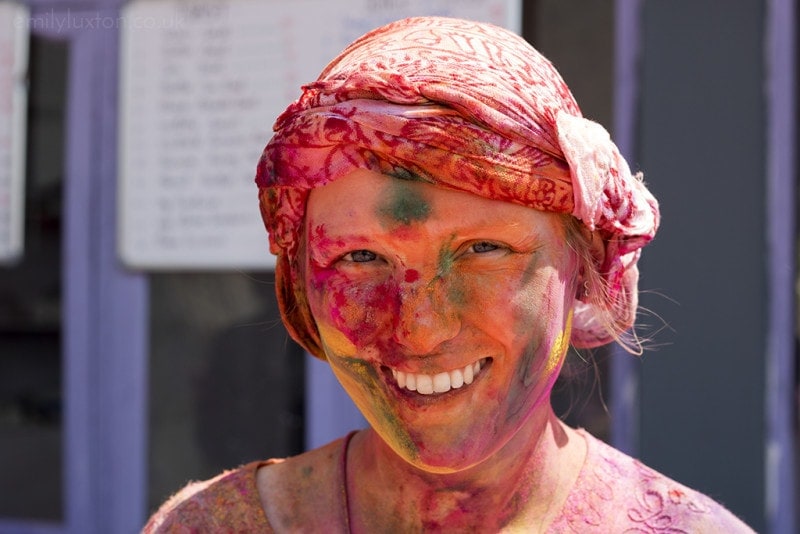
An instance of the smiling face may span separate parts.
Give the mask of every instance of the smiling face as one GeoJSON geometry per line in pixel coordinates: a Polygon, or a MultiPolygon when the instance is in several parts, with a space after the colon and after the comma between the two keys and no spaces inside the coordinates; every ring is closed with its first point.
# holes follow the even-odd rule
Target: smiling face
{"type": "Polygon", "coordinates": [[[309,305],[319,330],[323,346],[334,373],[372,426],[389,446],[406,461],[427,471],[442,473],[459,471],[480,463],[505,445],[519,430],[550,411],[549,395],[566,353],[576,285],[577,258],[566,243],[564,224],[559,216],[422,183],[395,179],[363,169],[311,192],[307,206],[305,283],[309,305]]]}

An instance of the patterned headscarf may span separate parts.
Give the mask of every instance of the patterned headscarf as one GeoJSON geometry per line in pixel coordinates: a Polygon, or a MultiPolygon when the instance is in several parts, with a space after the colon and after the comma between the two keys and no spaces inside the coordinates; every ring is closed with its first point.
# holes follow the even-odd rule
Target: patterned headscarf
{"type": "MultiPolygon", "coordinates": [[[[653,238],[659,222],[658,204],[642,183],[641,175],[634,175],[601,125],[584,119],[570,91],[551,63],[516,34],[489,24],[439,17],[417,17],[394,22],[363,35],[332,61],[275,122],[274,135],[263,152],[256,175],[262,215],[269,233],[270,249],[277,256],[276,277],[278,297],[285,323],[293,337],[314,355],[324,358],[314,320],[306,303],[298,255],[308,194],[312,190],[361,168],[556,213],[571,214],[602,239],[606,252],[599,270],[607,287],[614,324],[630,327],[636,317],[639,249],[653,238]]],[[[571,343],[579,348],[606,344],[614,335],[598,317],[610,312],[576,300],[571,343]]]]}

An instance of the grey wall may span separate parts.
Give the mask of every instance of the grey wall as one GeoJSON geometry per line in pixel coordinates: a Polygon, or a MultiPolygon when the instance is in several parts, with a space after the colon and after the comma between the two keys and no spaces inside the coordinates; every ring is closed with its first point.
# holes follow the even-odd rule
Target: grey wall
{"type": "Polygon", "coordinates": [[[645,169],[647,182],[662,205],[663,225],[654,243],[643,256],[641,288],[653,291],[643,297],[642,304],[660,314],[643,318],[655,327],[664,326],[641,366],[641,457],[646,463],[720,500],[759,531],[764,529],[764,402],[766,330],[765,203],[765,110],[763,52],[764,1],[740,0],[723,3],[712,0],[652,0],[643,3],[642,40],[643,45],[639,158],[632,166],[645,169]]]}
{"type": "MultiPolygon", "coordinates": [[[[645,249],[641,263],[642,315],[638,321],[653,338],[641,361],[633,361],[633,372],[639,374],[639,431],[633,433],[632,452],[658,470],[721,501],[759,531],[765,531],[765,352],[767,343],[766,242],[766,165],[764,0],[756,0],[694,0],[641,0],[638,124],[632,168],[644,171],[647,183],[662,205],[663,225],[654,243],[645,249]]],[[[614,2],[609,0],[538,0],[525,3],[524,33],[560,70],[587,116],[612,129],[614,2]]],[[[612,383],[607,400],[619,392],[612,383]]]]}

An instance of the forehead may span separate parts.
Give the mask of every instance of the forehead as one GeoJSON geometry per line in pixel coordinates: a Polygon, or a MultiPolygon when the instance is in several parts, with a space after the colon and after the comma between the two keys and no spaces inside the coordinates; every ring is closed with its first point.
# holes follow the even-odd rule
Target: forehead
{"type": "Polygon", "coordinates": [[[500,226],[519,226],[537,233],[550,230],[563,235],[563,224],[559,216],[512,203],[484,198],[470,193],[448,189],[424,182],[400,179],[364,169],[360,169],[325,186],[311,190],[307,207],[307,222],[316,225],[324,224],[328,230],[350,231],[360,227],[373,227],[388,231],[405,227],[421,226],[433,229],[453,230],[500,226]]]}

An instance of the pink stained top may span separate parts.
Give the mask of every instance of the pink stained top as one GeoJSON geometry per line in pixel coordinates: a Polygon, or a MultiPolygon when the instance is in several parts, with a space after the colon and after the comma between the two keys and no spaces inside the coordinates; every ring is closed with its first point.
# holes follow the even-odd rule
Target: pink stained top
{"type": "MultiPolygon", "coordinates": [[[[640,533],[751,533],[755,532],[717,502],[702,494],[670,479],[600,441],[584,431],[579,431],[587,443],[587,455],[580,473],[561,511],[547,531],[554,533],[600,533],[617,532],[640,533]]],[[[263,510],[256,485],[256,471],[260,467],[280,460],[254,462],[204,482],[191,483],[166,502],[151,518],[144,530],[143,534],[220,532],[274,532],[273,528],[263,510]]],[[[327,465],[314,471],[326,475],[313,482],[314,487],[338,493],[342,485],[340,464],[345,453],[345,440],[341,439],[311,453],[336,465],[327,465]]],[[[309,521],[319,521],[323,512],[316,503],[298,503],[297,507],[310,509],[309,521]]],[[[338,509],[331,512],[330,532],[345,532],[338,509]]],[[[322,500],[331,506],[345,507],[336,494],[322,500]]],[[[294,481],[286,481],[286,492],[295,490],[294,481]]],[[[295,525],[296,529],[303,530],[303,525],[295,525]]],[[[295,493],[302,500],[304,493],[295,493]]]]}
{"type": "MultiPolygon", "coordinates": [[[[298,282],[297,256],[308,192],[362,167],[400,178],[420,180],[502,201],[513,202],[541,210],[574,215],[602,238],[606,252],[600,268],[609,292],[614,323],[626,328],[633,325],[637,303],[638,259],[641,248],[653,238],[659,223],[658,204],[638,176],[634,176],[603,127],[584,118],[566,85],[551,63],[520,37],[504,29],[489,24],[439,17],[418,17],[390,23],[359,38],[330,63],[315,82],[305,85],[301,96],[275,121],[274,135],[263,152],[256,175],[263,218],[269,233],[271,251],[278,255],[277,276],[279,301],[290,333],[311,353],[324,359],[316,329],[298,282]]],[[[598,317],[609,310],[597,310],[592,303],[576,302],[571,343],[581,348],[606,344],[612,337],[598,317]]]]}

